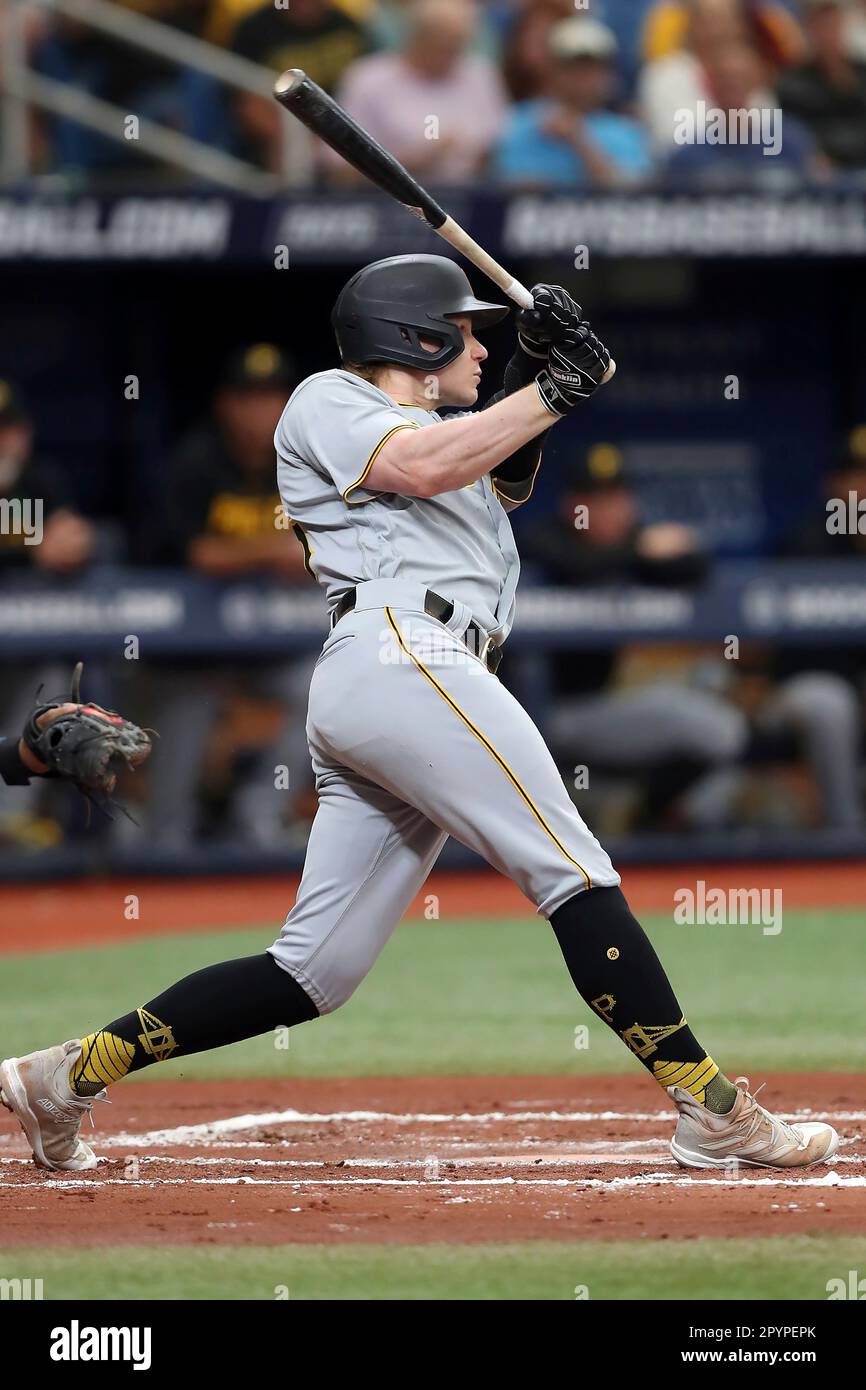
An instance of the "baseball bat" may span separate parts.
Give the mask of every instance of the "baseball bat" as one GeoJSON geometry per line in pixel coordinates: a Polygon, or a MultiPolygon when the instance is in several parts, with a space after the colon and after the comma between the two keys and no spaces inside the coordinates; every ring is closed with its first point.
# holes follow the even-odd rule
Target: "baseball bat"
{"type": "MultiPolygon", "coordinates": [[[[278,102],[362,174],[427,224],[481,271],[521,308],[532,309],[533,301],[530,291],[486,251],[452,218],[395,157],[386,150],[349,116],[334,99],[300,69],[287,69],[276,81],[273,94],[278,102]]],[[[614,375],[616,364],[612,361],[604,380],[614,375]]]]}

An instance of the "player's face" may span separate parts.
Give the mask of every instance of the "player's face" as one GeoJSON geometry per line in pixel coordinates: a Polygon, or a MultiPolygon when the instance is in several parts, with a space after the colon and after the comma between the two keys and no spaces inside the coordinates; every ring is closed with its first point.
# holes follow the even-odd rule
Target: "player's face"
{"type": "MultiPolygon", "coordinates": [[[[453,321],[461,331],[464,342],[464,352],[446,367],[435,373],[437,391],[436,404],[452,406],[471,406],[477,401],[479,384],[481,377],[481,365],[488,356],[487,350],[473,335],[471,318],[467,315],[454,316],[453,321]]],[[[434,351],[441,344],[431,344],[434,351]]]]}

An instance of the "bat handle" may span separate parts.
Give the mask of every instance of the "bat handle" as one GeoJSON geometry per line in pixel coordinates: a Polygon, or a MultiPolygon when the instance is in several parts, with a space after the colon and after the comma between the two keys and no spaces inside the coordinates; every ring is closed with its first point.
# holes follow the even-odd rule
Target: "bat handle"
{"type": "Polygon", "coordinates": [[[83,669],[83,662],[79,661],[75,666],[72,678],[70,694],[70,701],[74,704],[80,704],[80,686],[83,669]]]}
{"type": "Polygon", "coordinates": [[[506,284],[501,285],[503,292],[516,304],[522,309],[532,309],[534,304],[533,297],[529,290],[519,281],[513,278],[506,284]]]}

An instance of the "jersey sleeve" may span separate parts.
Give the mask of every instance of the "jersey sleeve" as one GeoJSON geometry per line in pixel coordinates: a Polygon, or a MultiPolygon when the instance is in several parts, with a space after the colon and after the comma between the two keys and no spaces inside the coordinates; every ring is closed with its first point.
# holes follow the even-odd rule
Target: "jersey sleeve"
{"type": "Polygon", "coordinates": [[[331,480],[347,505],[360,505],[377,495],[376,491],[365,488],[364,483],[383,446],[398,430],[419,427],[410,421],[375,388],[360,378],[354,381],[343,375],[323,376],[309,379],[298,389],[281,419],[276,436],[277,452],[282,456],[297,456],[331,480]]]}

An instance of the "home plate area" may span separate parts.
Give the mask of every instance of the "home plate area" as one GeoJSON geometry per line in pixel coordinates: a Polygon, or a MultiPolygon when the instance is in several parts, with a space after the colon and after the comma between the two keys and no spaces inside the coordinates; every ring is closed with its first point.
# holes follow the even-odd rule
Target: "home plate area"
{"type": "Polygon", "coordinates": [[[111,1091],[112,1104],[95,1106],[96,1127],[87,1137],[101,1157],[97,1170],[77,1175],[38,1172],[11,1117],[0,1120],[0,1186],[5,1244],[199,1243],[376,1242],[701,1237],[863,1231],[866,1181],[866,1084],[860,1076],[813,1074],[771,1075],[759,1099],[788,1118],[826,1118],[840,1130],[841,1146],[832,1163],[792,1175],[745,1167],[736,1172],[684,1171],[671,1158],[668,1146],[676,1118],[661,1092],[643,1077],[440,1077],[126,1084],[111,1091]]]}

